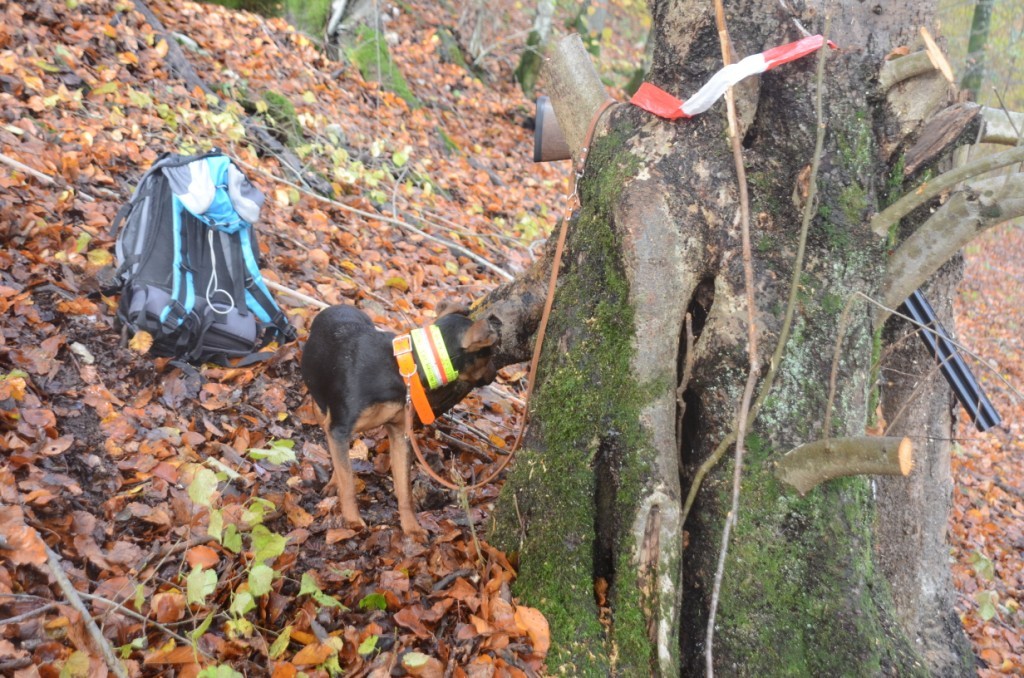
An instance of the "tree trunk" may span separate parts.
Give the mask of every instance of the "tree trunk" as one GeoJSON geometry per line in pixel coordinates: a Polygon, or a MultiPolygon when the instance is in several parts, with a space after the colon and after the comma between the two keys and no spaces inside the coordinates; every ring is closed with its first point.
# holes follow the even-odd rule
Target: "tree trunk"
{"type": "Polygon", "coordinates": [[[546,47],[550,36],[555,5],[554,0],[537,0],[537,13],[515,74],[525,97],[531,100],[534,96],[534,92],[543,62],[542,53],[546,47]]]}
{"type": "MultiPolygon", "coordinates": [[[[950,583],[949,546],[945,538],[952,491],[950,465],[953,399],[942,378],[912,326],[899,318],[886,325],[885,338],[888,354],[883,357],[880,377],[883,383],[881,407],[890,435],[913,435],[915,442],[915,468],[908,479],[879,478],[875,487],[877,499],[877,563],[892,592],[896,616],[904,632],[921,653],[933,676],[973,675],[971,650],[954,609],[955,595],[950,583]]],[[[962,261],[959,257],[936,276],[923,291],[929,299],[943,301],[935,307],[944,326],[952,327],[951,300],[961,276],[962,261]]]]}
{"type": "Polygon", "coordinates": [[[992,12],[994,0],[977,0],[974,10],[967,52],[967,67],[962,78],[961,85],[966,91],[970,92],[972,100],[977,101],[985,73],[985,55],[990,29],[992,12]]]}
{"type": "MultiPolygon", "coordinates": [[[[574,675],[702,675],[712,585],[731,493],[732,464],[728,456],[704,479],[685,525],[681,508],[699,467],[734,429],[748,364],[745,296],[736,176],[721,105],[694,119],[668,123],[630,105],[619,105],[600,120],[579,190],[582,206],[572,221],[533,402],[533,425],[496,508],[492,538],[521,562],[516,593],[543,610],[552,626],[551,671],[574,675]],[[695,341],[686,341],[686,315],[690,315],[695,341]],[[693,364],[689,381],[679,385],[686,363],[693,364]]],[[[925,0],[900,5],[807,5],[799,22],[819,29],[826,11],[834,11],[833,34],[841,49],[828,59],[824,81],[827,133],[817,187],[819,196],[797,292],[796,315],[776,381],[747,436],[740,511],[728,553],[715,630],[714,670],[731,675],[967,675],[971,666],[950,602],[946,556],[942,547],[949,488],[948,441],[915,444],[917,470],[910,480],[859,477],[830,480],[801,497],[775,479],[774,462],[788,450],[822,438],[833,352],[841,349],[829,432],[836,437],[863,436],[878,395],[873,378],[886,334],[872,325],[874,308],[856,301],[844,336],[836,336],[844,306],[856,292],[870,296],[882,288],[890,243],[870,230],[868,220],[902,182],[899,159],[920,125],[905,123],[878,88],[876,76],[889,50],[912,41],[932,9],[925,0]],[[904,578],[898,564],[916,554],[923,562],[904,578]]],[[[742,139],[752,201],[756,313],[761,365],[768,369],[786,308],[816,132],[814,58],[773,70],[739,99],[740,117],[751,121],[742,139]]],[[[653,83],[685,99],[722,65],[711,5],[652,0],[653,83]]],[[[741,57],[802,37],[774,1],[740,0],[727,17],[736,53],[741,57]]],[[[918,440],[949,437],[948,389],[939,378],[930,383],[921,405],[890,434],[918,440]]],[[[598,98],[550,75],[552,101],[570,146],[577,152],[598,98]]],[[[900,84],[903,96],[943,105],[928,79],[900,84]]],[[[893,417],[910,389],[883,384],[884,412],[893,417]]],[[[499,290],[484,307],[496,325],[510,295],[499,290]]],[[[523,303],[514,311],[529,324],[537,321],[523,303]]],[[[931,370],[919,360],[917,375],[931,370]]]]}

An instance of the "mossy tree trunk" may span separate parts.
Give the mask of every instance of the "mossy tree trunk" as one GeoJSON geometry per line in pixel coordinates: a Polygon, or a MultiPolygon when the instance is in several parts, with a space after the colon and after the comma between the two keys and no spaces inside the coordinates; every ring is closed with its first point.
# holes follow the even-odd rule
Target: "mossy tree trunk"
{"type": "MultiPolygon", "coordinates": [[[[544,611],[553,627],[552,669],[567,675],[701,675],[711,588],[730,499],[732,470],[727,456],[703,482],[685,526],[680,508],[698,467],[733,429],[748,364],[737,184],[722,105],[695,119],[666,123],[628,104],[615,107],[599,122],[580,190],[582,207],[572,221],[532,408],[534,423],[497,506],[492,539],[520,557],[517,594],[544,611]],[[696,340],[689,347],[684,329],[689,314],[696,340]],[[693,376],[680,387],[679,380],[689,359],[693,376]]],[[[840,313],[854,292],[872,296],[883,283],[890,243],[870,231],[868,220],[900,186],[899,158],[920,127],[901,118],[875,80],[887,52],[915,41],[918,26],[929,24],[930,3],[920,0],[899,5],[809,3],[797,20],[820,30],[826,12],[834,12],[832,35],[842,48],[826,62],[826,142],[794,325],[774,387],[747,437],[740,512],[729,551],[716,626],[714,666],[723,675],[968,675],[971,663],[950,606],[948,571],[941,548],[949,490],[948,443],[927,441],[949,435],[948,390],[935,379],[915,408],[935,415],[925,432],[921,418],[902,420],[898,434],[914,437],[920,472],[908,481],[859,477],[830,481],[801,498],[774,479],[773,464],[787,450],[822,437],[834,346],[841,347],[831,427],[832,436],[862,436],[875,409],[877,360],[892,332],[873,326],[873,308],[857,302],[845,336],[837,337],[840,313]],[[899,578],[897,564],[912,556],[907,533],[922,544],[916,569],[899,578]],[[901,516],[900,501],[917,503],[901,516]]],[[[813,57],[770,72],[740,97],[744,153],[752,199],[755,287],[761,365],[768,367],[786,304],[816,132],[813,57]]],[[[722,65],[710,3],[652,0],[654,52],[650,81],[685,98],[722,65]]],[[[792,20],[771,0],[741,0],[726,7],[731,36],[739,57],[800,38],[792,20]]],[[[550,90],[563,131],[576,150],[594,107],[581,104],[580,92],[550,90]]],[[[881,409],[892,417],[912,391],[898,376],[887,388],[881,409]]],[[[537,323],[530,303],[521,302],[505,325],[537,323]]],[[[904,99],[935,88],[933,79],[901,84],[904,99]]],[[[516,296],[507,290],[494,293],[480,312],[490,313],[516,296]]],[[[923,94],[925,120],[947,101],[923,94]]],[[[519,284],[520,299],[538,296],[537,279],[519,284]]],[[[931,366],[919,360],[915,372],[926,375],[931,366]]]]}
{"type": "Polygon", "coordinates": [[[526,98],[533,98],[536,85],[543,64],[542,53],[546,47],[550,36],[555,6],[555,0],[537,0],[537,12],[517,69],[515,75],[526,98]]]}

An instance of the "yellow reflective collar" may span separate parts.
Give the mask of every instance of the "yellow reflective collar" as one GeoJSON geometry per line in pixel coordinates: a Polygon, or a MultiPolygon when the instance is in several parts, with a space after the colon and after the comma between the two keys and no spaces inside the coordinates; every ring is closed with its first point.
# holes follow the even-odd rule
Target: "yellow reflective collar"
{"type": "Polygon", "coordinates": [[[416,354],[427,380],[428,388],[434,389],[447,384],[457,378],[458,374],[451,362],[440,331],[436,325],[431,325],[425,328],[419,328],[412,330],[410,334],[416,354]]]}

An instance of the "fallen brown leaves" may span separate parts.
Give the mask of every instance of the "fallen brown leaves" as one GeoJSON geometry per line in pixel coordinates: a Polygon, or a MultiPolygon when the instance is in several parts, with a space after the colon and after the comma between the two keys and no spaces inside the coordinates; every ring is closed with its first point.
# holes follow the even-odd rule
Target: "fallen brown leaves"
{"type": "Polygon", "coordinates": [[[1022,453],[1024,406],[1020,394],[1011,390],[1024,377],[1024,342],[1021,332],[1024,310],[1021,263],[1024,259],[1024,237],[1019,226],[1006,225],[986,234],[967,247],[965,279],[957,303],[958,337],[991,365],[991,369],[976,368],[979,380],[1004,420],[1002,426],[979,435],[970,422],[961,422],[958,434],[964,438],[953,458],[954,489],[950,533],[956,559],[953,568],[954,581],[960,593],[958,612],[983,666],[980,676],[1020,675],[1024,662],[1024,460],[1022,453]]]}
{"type": "MultiPolygon", "coordinates": [[[[469,520],[481,531],[497,486],[474,492],[467,515],[453,496],[417,483],[429,544],[411,543],[397,530],[386,439],[376,433],[355,442],[361,505],[371,528],[359,533],[338,523],[326,487],[331,465],[296,370],[298,345],[280,347],[271,359],[254,367],[185,369],[149,355],[145,336],[123,346],[113,323],[116,300],[103,289],[113,264],[112,218],[140,176],[161,152],[218,146],[237,157],[268,197],[258,232],[268,277],[328,303],[356,302],[384,327],[403,328],[430,320],[441,300],[469,301],[501,281],[480,259],[514,274],[533,260],[529,245],[549,232],[563,200],[567,167],[529,164],[530,134],[523,126],[533,108],[510,83],[508,55],[489,61],[494,82],[487,84],[439,58],[438,26],[457,20],[429,7],[408,6],[389,22],[394,57],[425,106],[415,111],[344,63],[330,61],[283,22],[186,2],[151,4],[169,30],[186,34],[201,47],[185,54],[228,107],[221,113],[171,75],[165,62],[170,46],[128,3],[100,0],[57,3],[32,0],[0,7],[0,153],[33,171],[3,165],[0,176],[0,397],[0,671],[21,675],[102,675],[105,670],[79,615],[64,604],[46,569],[43,540],[60,555],[65,570],[131,675],[198,675],[201,666],[230,667],[250,675],[526,676],[540,672],[550,641],[545,617],[511,597],[514,570],[503,553],[485,543],[474,546],[469,520]],[[304,139],[303,160],[335,188],[330,202],[299,191],[280,164],[243,136],[241,116],[260,117],[266,93],[284,94],[294,106],[304,139]],[[279,465],[250,452],[280,452],[280,441],[293,441],[295,463],[279,465]]],[[[472,480],[491,469],[513,438],[522,370],[471,396],[438,427],[444,438],[424,440],[429,456],[472,480]]],[[[316,311],[281,295],[280,301],[302,334],[316,311]]]]}

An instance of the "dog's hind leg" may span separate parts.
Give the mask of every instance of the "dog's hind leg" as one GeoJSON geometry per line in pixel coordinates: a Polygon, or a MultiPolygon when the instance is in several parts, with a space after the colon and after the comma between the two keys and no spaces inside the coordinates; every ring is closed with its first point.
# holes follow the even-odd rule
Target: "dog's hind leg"
{"type": "Polygon", "coordinates": [[[343,519],[350,527],[364,528],[365,524],[360,515],[356,499],[355,480],[349,457],[349,448],[352,431],[350,426],[333,422],[330,413],[326,412],[323,418],[323,426],[331,456],[333,468],[332,481],[337,494],[343,519]]]}
{"type": "Polygon", "coordinates": [[[427,538],[427,533],[417,520],[411,489],[410,475],[411,471],[409,450],[405,424],[405,411],[400,411],[396,417],[385,424],[389,436],[390,444],[391,467],[398,507],[400,523],[403,531],[406,535],[421,540],[427,538]]]}

